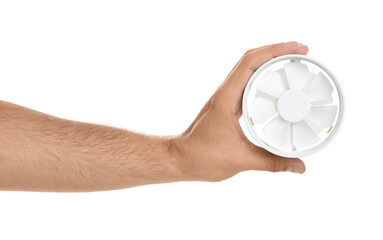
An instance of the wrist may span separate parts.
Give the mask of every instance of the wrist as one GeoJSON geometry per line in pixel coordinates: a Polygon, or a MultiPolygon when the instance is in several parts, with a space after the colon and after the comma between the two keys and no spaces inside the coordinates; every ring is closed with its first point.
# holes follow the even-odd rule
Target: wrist
{"type": "Polygon", "coordinates": [[[186,140],[185,136],[181,135],[177,135],[168,138],[167,141],[170,163],[172,165],[181,181],[196,180],[195,167],[195,160],[190,152],[186,146],[186,140]]]}

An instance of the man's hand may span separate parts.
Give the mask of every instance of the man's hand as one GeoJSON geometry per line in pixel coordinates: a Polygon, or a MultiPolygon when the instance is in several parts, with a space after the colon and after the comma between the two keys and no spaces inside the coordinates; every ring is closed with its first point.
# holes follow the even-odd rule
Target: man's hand
{"type": "Polygon", "coordinates": [[[234,67],[225,80],[209,100],[189,128],[182,134],[174,139],[172,146],[173,150],[178,157],[177,158],[182,160],[180,169],[186,174],[189,179],[194,180],[219,181],[230,177],[242,171],[251,170],[263,170],[275,172],[286,171],[301,173],[305,172],[305,164],[299,159],[285,158],[274,155],[261,148],[254,145],[246,138],[241,129],[238,120],[242,114],[242,98],[245,87],[248,81],[257,68],[270,59],[283,55],[290,54],[307,54],[308,50],[307,46],[294,42],[287,42],[248,50],[234,67]]]}

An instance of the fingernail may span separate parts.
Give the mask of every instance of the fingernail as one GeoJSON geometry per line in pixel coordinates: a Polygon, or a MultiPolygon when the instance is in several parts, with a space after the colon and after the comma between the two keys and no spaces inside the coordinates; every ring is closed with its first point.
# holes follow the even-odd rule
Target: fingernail
{"type": "Polygon", "coordinates": [[[301,166],[296,164],[292,165],[289,165],[287,169],[288,172],[297,173],[303,173],[303,170],[301,166]]]}
{"type": "Polygon", "coordinates": [[[307,46],[302,43],[298,43],[298,48],[306,47],[307,46]]]}

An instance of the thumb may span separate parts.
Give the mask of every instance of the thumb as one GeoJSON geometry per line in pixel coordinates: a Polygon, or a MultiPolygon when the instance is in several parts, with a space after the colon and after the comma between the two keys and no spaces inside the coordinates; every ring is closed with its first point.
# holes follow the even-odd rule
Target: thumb
{"type": "Polygon", "coordinates": [[[274,172],[289,171],[287,172],[297,173],[301,174],[305,172],[306,167],[302,160],[298,158],[288,158],[275,155],[263,149],[257,149],[257,156],[259,159],[258,166],[262,169],[258,169],[261,170],[274,172]]]}

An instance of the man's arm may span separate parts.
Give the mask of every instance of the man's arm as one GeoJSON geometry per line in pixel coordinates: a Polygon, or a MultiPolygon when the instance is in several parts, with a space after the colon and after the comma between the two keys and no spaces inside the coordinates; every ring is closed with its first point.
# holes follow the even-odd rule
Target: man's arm
{"type": "Polygon", "coordinates": [[[247,51],[203,108],[189,128],[181,135],[169,137],[158,137],[141,134],[111,127],[65,120],[48,115],[7,102],[0,101],[0,190],[57,191],[92,191],[124,188],[148,184],[190,180],[205,181],[220,181],[245,170],[287,171],[302,173],[306,170],[304,164],[300,159],[283,158],[272,154],[250,143],[241,131],[238,120],[242,114],[241,103],[243,92],[247,82],[256,69],[265,62],[277,56],[288,54],[306,54],[308,50],[307,46],[292,42],[261,47],[247,51]]]}
{"type": "Polygon", "coordinates": [[[121,129],[93,124],[71,121],[58,118],[4,101],[0,101],[0,190],[9,190],[54,191],[87,191],[123,188],[146,184],[168,182],[182,180],[177,159],[171,153],[172,137],[157,137],[140,134],[121,129]]]}

